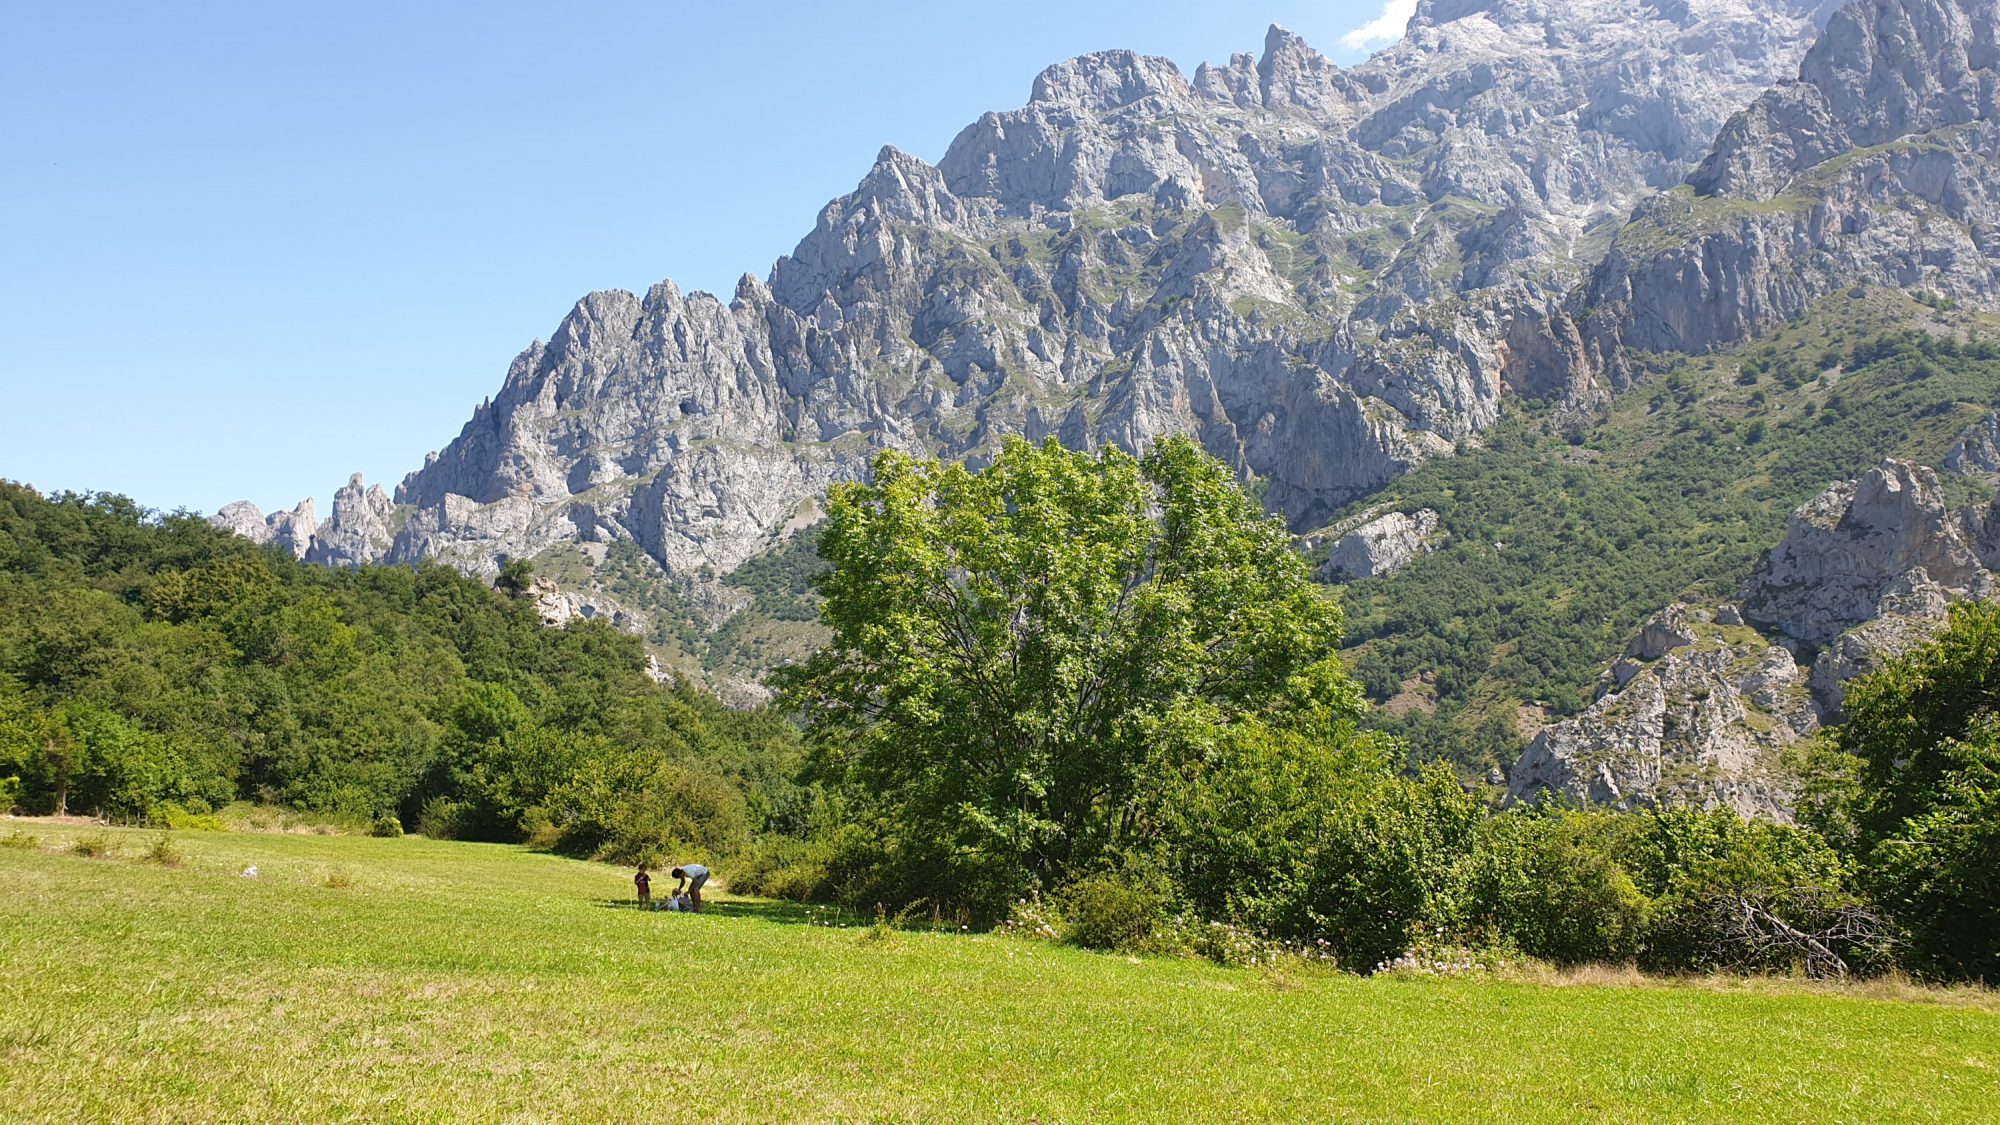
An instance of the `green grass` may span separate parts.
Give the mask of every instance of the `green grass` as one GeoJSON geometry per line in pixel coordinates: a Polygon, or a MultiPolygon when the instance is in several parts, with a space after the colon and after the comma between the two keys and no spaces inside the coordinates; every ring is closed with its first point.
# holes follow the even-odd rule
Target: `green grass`
{"type": "MultiPolygon", "coordinates": [[[[704,917],[635,912],[628,872],[497,846],[301,835],[176,834],[180,867],[77,857],[58,850],[88,830],[31,825],[41,848],[0,848],[0,1115],[10,1120],[416,1119],[1201,1120],[1982,1120],[2000,1095],[2000,1016],[1987,1005],[1891,1001],[1791,987],[1611,987],[1261,974],[1194,963],[1097,955],[1000,936],[906,933],[868,941],[861,930],[804,925],[800,908],[720,896],[704,917]]],[[[136,858],[158,834],[111,831],[122,855],[136,858]]]]}

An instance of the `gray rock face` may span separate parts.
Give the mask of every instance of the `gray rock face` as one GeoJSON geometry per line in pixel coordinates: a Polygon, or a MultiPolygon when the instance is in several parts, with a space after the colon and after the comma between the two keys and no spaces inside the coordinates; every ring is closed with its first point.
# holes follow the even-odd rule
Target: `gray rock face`
{"type": "Polygon", "coordinates": [[[1651,623],[1631,647],[1660,653],[1639,663],[1622,660],[1623,678],[1582,713],[1548,727],[1536,736],[1509,773],[1509,800],[1532,801],[1554,791],[1591,804],[1625,809],[1674,805],[1727,806],[1745,815],[1785,818],[1793,789],[1778,760],[1782,749],[1817,726],[1800,671],[1782,647],[1678,631],[1674,623],[1655,629],[1651,623]],[[1657,644],[1683,635],[1687,641],[1659,651],[1657,644]]]}
{"type": "Polygon", "coordinates": [[[365,488],[361,474],[357,473],[334,495],[332,516],[318,530],[305,557],[307,561],[328,566],[354,566],[376,561],[384,557],[394,540],[398,515],[392,502],[379,485],[365,488]]]}
{"type": "Polygon", "coordinates": [[[1922,290],[1989,307],[2000,302],[2000,88],[1993,74],[2000,0],[1863,0],[1836,13],[1802,63],[1797,81],[1777,86],[1729,121],[1688,184],[1640,204],[1593,275],[1584,302],[1598,314],[1590,321],[1590,349],[1615,386],[1626,381],[1624,349],[1693,352],[1756,335],[1830,293],[1859,283],[1922,290]]]}
{"type": "Polygon", "coordinates": [[[1952,597],[1983,596],[1991,589],[1992,577],[1963,533],[1963,520],[1948,510],[1941,484],[1933,470],[1891,459],[1854,482],[1839,483],[1800,507],[1791,517],[1785,539],[1761,559],[1746,586],[1743,611],[1750,620],[1801,641],[1820,645],[1915,598],[1924,605],[1929,591],[1948,592],[1952,597]]]}
{"type": "Polygon", "coordinates": [[[1688,619],[1688,607],[1677,602],[1649,620],[1627,646],[1625,655],[1646,661],[1657,660],[1672,650],[1694,643],[1696,635],[1688,619]]]}
{"type": "MultiPolygon", "coordinates": [[[[584,591],[564,590],[553,580],[542,578],[535,580],[531,593],[543,626],[560,627],[573,620],[605,619],[616,627],[636,631],[643,629],[646,623],[643,616],[631,613],[615,602],[584,591]]],[[[649,667],[657,671],[657,659],[649,667]]]]}
{"type": "Polygon", "coordinates": [[[313,501],[309,497],[289,512],[275,512],[266,517],[255,505],[243,500],[227,505],[210,519],[210,523],[263,545],[273,545],[288,552],[295,558],[305,558],[310,551],[317,526],[313,501]]]}
{"type": "Polygon", "coordinates": [[[1849,152],[2000,116],[2000,90],[1992,70],[2000,54],[2000,8],[1991,0],[1863,0],[1831,13],[1823,34],[1802,60],[1798,80],[1768,92],[1719,131],[1713,151],[1689,181],[1701,194],[1765,200],[1779,194],[1801,173],[1849,152]]]}
{"type": "Polygon", "coordinates": [[[1989,479],[2000,478],[2000,411],[1994,411],[1959,435],[1944,459],[1945,468],[1956,473],[1989,479]]]}
{"type": "Polygon", "coordinates": [[[1746,585],[1745,611],[1801,642],[1822,645],[1812,665],[1811,685],[1824,721],[1839,721],[1845,682],[1929,639],[1954,601],[1992,597],[2000,585],[2000,521],[1993,508],[1949,512],[1936,474],[1927,468],[1891,460],[1852,483],[1836,485],[1795,512],[1784,543],[1766,555],[1746,585]]]}
{"type": "Polygon", "coordinates": [[[884,447],[977,459],[1009,434],[1139,450],[1166,433],[1188,433],[1265,488],[1270,506],[1301,528],[1319,525],[1343,504],[1492,426],[1511,392],[1586,412],[1604,399],[1563,295],[1592,265],[1589,232],[1620,218],[1635,199],[1688,175],[1730,113],[1797,66],[1824,12],[1819,0],[1727,0],[1639,7],[1602,0],[1425,3],[1404,41],[1348,71],[1276,27],[1261,52],[1184,76],[1169,61],[1113,50],[1056,64],[1035,80],[1028,104],[968,125],[935,167],[890,148],[763,282],[746,276],[728,301],[662,284],[643,296],[613,291],[586,296],[549,340],[525,350],[456,440],[398,486],[392,511],[368,492],[336,504],[320,556],[330,562],[440,558],[474,572],[569,541],[636,540],[680,582],[728,572],[771,544],[830,482],[857,478],[884,447]]]}
{"type": "Polygon", "coordinates": [[[1398,572],[1434,548],[1439,535],[1438,514],[1429,508],[1412,513],[1394,512],[1371,519],[1348,531],[1334,542],[1322,572],[1325,577],[1339,576],[1354,579],[1384,576],[1398,572]]]}

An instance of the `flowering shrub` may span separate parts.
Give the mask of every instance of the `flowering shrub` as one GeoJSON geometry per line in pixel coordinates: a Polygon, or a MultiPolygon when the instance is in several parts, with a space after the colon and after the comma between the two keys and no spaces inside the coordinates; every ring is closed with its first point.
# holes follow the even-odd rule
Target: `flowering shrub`
{"type": "Polygon", "coordinates": [[[1035,940],[1062,941],[1066,925],[1060,913],[1050,904],[1036,896],[1017,900],[999,929],[1002,933],[1035,940]]]}
{"type": "Polygon", "coordinates": [[[1409,948],[1399,956],[1379,962],[1372,971],[1378,974],[1447,977],[1489,973],[1505,970],[1511,961],[1518,964],[1523,960],[1517,952],[1489,946],[1477,947],[1446,938],[1444,929],[1440,928],[1433,933],[1419,933],[1414,936],[1409,948]]]}
{"type": "Polygon", "coordinates": [[[1205,920],[1183,913],[1165,919],[1152,936],[1142,947],[1144,951],[1157,954],[1200,957],[1228,967],[1268,966],[1287,960],[1307,961],[1332,966],[1337,960],[1330,943],[1323,939],[1294,941],[1284,941],[1248,927],[1214,920],[1205,920]]]}

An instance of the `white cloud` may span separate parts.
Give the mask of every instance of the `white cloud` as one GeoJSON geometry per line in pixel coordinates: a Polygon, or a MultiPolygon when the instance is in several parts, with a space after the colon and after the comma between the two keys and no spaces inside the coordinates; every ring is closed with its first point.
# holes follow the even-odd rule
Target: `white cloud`
{"type": "Polygon", "coordinates": [[[1381,14],[1373,20],[1344,34],[1339,42],[1349,50],[1366,50],[1392,43],[1402,38],[1409,22],[1416,12],[1417,0],[1385,0],[1381,14]]]}

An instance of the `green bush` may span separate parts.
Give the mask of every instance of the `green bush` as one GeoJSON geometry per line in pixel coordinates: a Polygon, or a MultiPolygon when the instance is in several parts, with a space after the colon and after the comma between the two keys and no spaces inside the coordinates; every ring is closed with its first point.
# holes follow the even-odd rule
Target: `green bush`
{"type": "Polygon", "coordinates": [[[1627,843],[1627,864],[1642,887],[1653,896],[1653,906],[1639,960],[1643,968],[1668,972],[1802,970],[1811,976],[1886,969],[1887,933],[1847,887],[1847,872],[1838,854],[1819,835],[1807,829],[1742,818],[1729,809],[1701,811],[1674,809],[1646,815],[1627,843]],[[1801,938],[1812,938],[1842,961],[1840,969],[1819,955],[1801,938]]]}
{"type": "Polygon", "coordinates": [[[520,828],[523,843],[536,850],[553,851],[560,840],[560,831],[545,808],[535,807],[528,810],[521,819],[520,828]]]}
{"type": "Polygon", "coordinates": [[[156,824],[175,831],[206,831],[219,832],[228,830],[228,826],[221,817],[215,814],[207,802],[196,800],[185,807],[175,802],[167,802],[155,808],[152,819],[156,824]]]}
{"type": "Polygon", "coordinates": [[[460,838],[467,816],[469,804],[442,796],[434,796],[424,803],[417,822],[417,832],[430,840],[454,840],[460,838]]]}
{"type": "Polygon", "coordinates": [[[371,825],[369,833],[372,837],[385,838],[401,838],[404,834],[404,830],[400,820],[392,814],[385,813],[378,816],[371,825]]]}
{"type": "Polygon", "coordinates": [[[2000,855],[2000,781],[1988,772],[1984,785],[1961,785],[1938,809],[1907,821],[1901,834],[1877,847],[1867,879],[1909,937],[1906,964],[1920,975],[1936,978],[2000,981],[2000,886],[1994,875],[1995,857],[2000,855]]]}
{"type": "Polygon", "coordinates": [[[2000,980],[2000,881],[1994,878],[1995,855],[2000,855],[2000,603],[1956,604],[1945,628],[1928,643],[1849,685],[1843,705],[1848,721],[1827,734],[1809,789],[1808,814],[1838,840],[1860,868],[1860,882],[1897,921],[1906,936],[1905,967],[1930,978],[2000,980]]]}
{"type": "MultiPolygon", "coordinates": [[[[1336,812],[1379,797],[1390,781],[1400,750],[1384,735],[1358,734],[1345,726],[1332,732],[1248,720],[1221,727],[1202,714],[1176,710],[1155,723],[1149,735],[1155,750],[1140,778],[1142,820],[1150,826],[1149,861],[1166,875],[1202,918],[1230,920],[1260,931],[1272,929],[1307,884],[1336,812]]],[[[1296,920],[1292,932],[1302,936],[1310,925],[1296,920]]]]}
{"type": "Polygon", "coordinates": [[[88,858],[110,858],[118,855],[118,849],[108,835],[100,832],[80,837],[73,841],[69,850],[76,856],[88,858]]]}
{"type": "Polygon", "coordinates": [[[1497,815],[1481,824],[1466,870],[1454,928],[1470,937],[1508,945],[1528,955],[1562,965],[1630,962],[1638,953],[1644,936],[1648,901],[1614,855],[1626,814],[1522,811],[1497,815]]]}
{"type": "Polygon", "coordinates": [[[551,795],[548,810],[558,828],[555,851],[621,864],[663,859],[734,855],[749,844],[748,815],[741,792],[720,775],[698,768],[659,760],[629,759],[592,763],[551,795]]]}
{"type": "Polygon", "coordinates": [[[1327,940],[1342,964],[1365,967],[1391,960],[1407,949],[1412,931],[1450,923],[1462,870],[1484,811],[1444,767],[1432,767],[1419,779],[1393,778],[1339,802],[1318,833],[1311,864],[1301,884],[1280,905],[1274,930],[1280,937],[1327,940]]]}
{"type": "Polygon", "coordinates": [[[142,857],[145,861],[168,867],[178,867],[183,859],[183,855],[168,833],[162,833],[152,843],[142,857]]]}
{"type": "Polygon", "coordinates": [[[1059,912],[1064,920],[1063,940],[1085,948],[1103,950],[1128,950],[1140,947],[1160,926],[1165,917],[1165,901],[1157,886],[1149,886],[1145,880],[1108,872],[1091,875],[1066,888],[1057,896],[1059,912]]]}
{"type": "Polygon", "coordinates": [[[0,814],[9,813],[17,806],[21,793],[21,781],[17,776],[0,777],[0,814]]]}
{"type": "Polygon", "coordinates": [[[746,893],[801,902],[810,902],[830,897],[830,876],[824,859],[830,850],[823,839],[809,840],[778,836],[764,836],[754,841],[732,864],[731,887],[746,893]]]}

